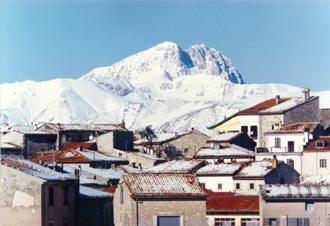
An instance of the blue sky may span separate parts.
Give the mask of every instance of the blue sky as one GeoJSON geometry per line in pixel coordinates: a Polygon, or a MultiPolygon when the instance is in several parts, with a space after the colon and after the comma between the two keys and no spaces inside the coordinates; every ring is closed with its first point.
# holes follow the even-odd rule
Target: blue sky
{"type": "Polygon", "coordinates": [[[313,91],[330,90],[328,83],[330,74],[330,1],[310,2],[286,1],[273,1],[269,2],[259,1],[99,1],[63,1],[35,1],[1,0],[0,8],[0,83],[30,80],[43,81],[61,77],[78,78],[97,67],[110,65],[139,51],[144,50],[164,41],[177,42],[184,50],[197,43],[203,43],[218,50],[232,60],[233,64],[240,72],[247,83],[284,83],[300,87],[311,87],[313,91]]]}

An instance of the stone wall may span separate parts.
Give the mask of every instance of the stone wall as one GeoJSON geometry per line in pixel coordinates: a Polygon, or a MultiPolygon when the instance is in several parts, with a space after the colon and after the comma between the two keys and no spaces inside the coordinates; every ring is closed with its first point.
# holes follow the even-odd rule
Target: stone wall
{"type": "Polygon", "coordinates": [[[42,185],[45,181],[41,179],[31,176],[12,168],[2,165],[1,166],[1,215],[6,217],[2,217],[1,222],[1,226],[9,226],[42,225],[42,200],[41,196],[42,192],[42,185]]]}
{"type": "Polygon", "coordinates": [[[136,214],[138,212],[138,218],[139,226],[157,226],[157,216],[180,216],[181,220],[185,226],[197,226],[195,225],[203,226],[207,225],[206,212],[206,200],[173,200],[171,201],[166,199],[150,201],[142,200],[138,202],[138,210],[136,212],[136,201],[131,198],[128,189],[123,183],[122,188],[123,189],[122,196],[122,202],[121,204],[120,192],[120,184],[117,189],[114,196],[114,222],[116,226],[135,226],[137,221],[136,214]]]}

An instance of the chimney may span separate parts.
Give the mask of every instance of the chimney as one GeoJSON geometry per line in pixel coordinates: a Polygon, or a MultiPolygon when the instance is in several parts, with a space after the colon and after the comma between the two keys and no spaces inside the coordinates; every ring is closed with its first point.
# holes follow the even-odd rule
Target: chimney
{"type": "Polygon", "coordinates": [[[277,95],[276,98],[276,105],[280,104],[280,95],[277,95]]]}
{"type": "Polygon", "coordinates": [[[277,167],[278,159],[277,161],[276,155],[274,155],[272,161],[272,169],[276,168],[277,167]]]}
{"type": "Polygon", "coordinates": [[[305,88],[303,91],[304,95],[304,100],[307,101],[310,97],[310,89],[309,88],[305,88]]]}
{"type": "Polygon", "coordinates": [[[79,179],[80,175],[80,169],[74,169],[74,172],[75,178],[79,179]]]}

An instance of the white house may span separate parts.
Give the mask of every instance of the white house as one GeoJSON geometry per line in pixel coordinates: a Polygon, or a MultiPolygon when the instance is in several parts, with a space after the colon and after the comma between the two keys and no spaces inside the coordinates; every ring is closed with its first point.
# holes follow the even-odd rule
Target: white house
{"type": "Polygon", "coordinates": [[[231,192],[234,190],[233,185],[234,184],[233,177],[234,174],[239,171],[243,164],[239,163],[233,163],[229,164],[223,163],[219,163],[221,164],[210,164],[203,167],[198,170],[195,174],[199,180],[200,185],[203,187],[214,192],[231,192]]]}
{"type": "Polygon", "coordinates": [[[305,148],[303,152],[302,159],[302,174],[303,176],[318,175],[326,175],[330,174],[330,140],[330,136],[321,136],[308,144],[305,148]]]}
{"type": "Polygon", "coordinates": [[[286,125],[278,129],[269,131],[264,133],[265,139],[265,148],[263,152],[256,153],[256,160],[261,160],[265,158],[271,158],[276,154],[277,159],[285,162],[296,170],[301,174],[302,172],[302,152],[305,145],[316,136],[324,134],[324,127],[320,126],[318,122],[299,122],[287,125],[286,125]]]}

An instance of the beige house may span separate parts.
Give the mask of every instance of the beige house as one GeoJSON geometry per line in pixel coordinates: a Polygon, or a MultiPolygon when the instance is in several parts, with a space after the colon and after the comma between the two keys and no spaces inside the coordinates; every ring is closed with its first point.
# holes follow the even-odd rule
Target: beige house
{"type": "Polygon", "coordinates": [[[330,173],[330,136],[321,136],[308,144],[304,149],[302,159],[302,176],[319,175],[329,175],[330,173]]]}
{"type": "Polygon", "coordinates": [[[329,225],[330,221],[329,219],[330,211],[330,185],[301,185],[265,185],[260,196],[260,211],[261,225],[282,226],[293,225],[310,226],[329,225]]]}
{"type": "Polygon", "coordinates": [[[68,226],[77,224],[77,206],[79,195],[79,180],[72,175],[62,174],[39,165],[25,160],[16,160],[4,159],[1,163],[1,226],[45,225],[50,226],[68,226]]]}
{"type": "Polygon", "coordinates": [[[319,121],[319,97],[309,97],[309,89],[305,89],[305,97],[294,97],[282,98],[279,96],[265,101],[251,107],[238,112],[231,116],[215,124],[208,127],[208,129],[213,129],[215,135],[226,132],[244,132],[254,139],[257,144],[257,147],[265,147],[264,133],[271,130],[281,127],[283,125],[298,122],[315,122],[319,121]]]}
{"type": "Polygon", "coordinates": [[[123,177],[114,195],[114,222],[116,226],[169,226],[207,226],[206,213],[206,195],[199,186],[194,176],[187,175],[165,174],[128,174],[123,177]]]}

